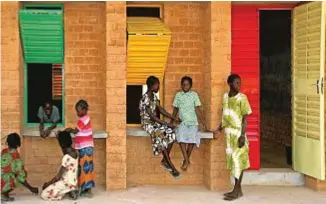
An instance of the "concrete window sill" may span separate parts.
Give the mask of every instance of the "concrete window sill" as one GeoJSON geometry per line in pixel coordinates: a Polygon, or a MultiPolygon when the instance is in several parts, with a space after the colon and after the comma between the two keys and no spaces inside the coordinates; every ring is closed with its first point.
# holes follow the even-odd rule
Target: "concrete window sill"
{"type": "MultiPolygon", "coordinates": [[[[40,137],[39,128],[37,127],[25,127],[22,132],[22,136],[27,137],[40,137]]],[[[107,132],[103,131],[95,131],[93,134],[93,138],[96,139],[104,139],[108,137],[108,136],[107,132]]],[[[57,128],[53,131],[52,131],[49,137],[55,137],[55,132],[59,130],[64,130],[64,128],[57,128]]],[[[74,135],[71,136],[74,137],[74,135]]]]}
{"type": "MultiPolygon", "coordinates": [[[[140,137],[149,137],[149,134],[141,128],[133,127],[127,127],[127,136],[140,137]]],[[[200,132],[200,135],[202,139],[213,139],[213,133],[211,132],[200,132]]]]}

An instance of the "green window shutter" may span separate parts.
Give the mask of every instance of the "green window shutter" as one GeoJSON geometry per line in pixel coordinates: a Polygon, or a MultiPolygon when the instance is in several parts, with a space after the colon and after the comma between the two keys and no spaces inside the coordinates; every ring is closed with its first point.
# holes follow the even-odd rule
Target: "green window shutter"
{"type": "Polygon", "coordinates": [[[19,12],[19,19],[21,38],[24,57],[26,63],[63,63],[64,59],[64,43],[63,20],[63,10],[41,10],[21,9],[19,12]]]}

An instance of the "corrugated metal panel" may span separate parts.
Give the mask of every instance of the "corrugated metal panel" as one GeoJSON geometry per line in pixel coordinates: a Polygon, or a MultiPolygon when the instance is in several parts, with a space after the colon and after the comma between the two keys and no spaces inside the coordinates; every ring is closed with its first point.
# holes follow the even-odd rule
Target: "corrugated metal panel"
{"type": "Polygon", "coordinates": [[[242,92],[248,96],[253,111],[252,115],[248,117],[247,134],[250,146],[250,150],[249,154],[251,166],[250,169],[260,169],[260,87],[259,83],[260,79],[259,50],[259,13],[257,7],[251,6],[235,5],[237,6],[232,6],[231,23],[232,21],[231,29],[232,33],[231,37],[232,41],[231,60],[232,68],[231,72],[239,74],[242,80],[242,92]]]}
{"type": "Polygon", "coordinates": [[[164,24],[159,18],[143,17],[128,17],[127,20],[127,26],[128,34],[131,35],[152,35],[150,34],[157,35],[169,35],[172,33],[171,32],[164,24]]]}
{"type": "Polygon", "coordinates": [[[292,101],[293,105],[293,135],[294,157],[294,169],[298,171],[318,179],[325,180],[325,146],[324,139],[325,135],[324,116],[324,90],[323,85],[325,69],[325,2],[312,2],[295,8],[293,12],[293,58],[292,65],[293,97],[292,101]]]}
{"type": "Polygon", "coordinates": [[[64,59],[64,55],[63,14],[62,10],[31,10],[23,9],[19,11],[19,17],[20,29],[24,58],[26,63],[63,63],[64,59]]]}
{"type": "Polygon", "coordinates": [[[161,80],[163,80],[166,64],[171,37],[171,33],[161,20],[157,18],[133,17],[129,17],[127,20],[128,37],[127,64],[127,84],[146,84],[146,80],[148,76],[153,75],[157,77],[161,80]]]}
{"type": "Polygon", "coordinates": [[[52,96],[53,100],[61,100],[62,98],[63,87],[62,72],[62,64],[53,64],[52,67],[52,96]]]}

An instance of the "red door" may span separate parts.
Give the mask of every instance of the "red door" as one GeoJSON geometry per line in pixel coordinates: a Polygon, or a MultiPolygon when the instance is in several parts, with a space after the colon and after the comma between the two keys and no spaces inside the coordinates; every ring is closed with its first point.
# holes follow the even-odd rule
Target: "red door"
{"type": "Polygon", "coordinates": [[[231,23],[231,30],[232,34],[231,37],[232,41],[231,54],[231,61],[232,73],[236,73],[240,75],[242,80],[242,92],[247,95],[253,112],[248,118],[247,131],[247,135],[249,142],[249,156],[251,165],[250,169],[260,169],[260,87],[259,83],[260,79],[259,64],[260,63],[259,56],[259,13],[256,6],[240,6],[232,6],[231,23]]]}
{"type": "Polygon", "coordinates": [[[231,47],[231,72],[239,74],[242,79],[242,92],[247,95],[252,108],[253,113],[248,117],[247,134],[250,149],[249,152],[249,157],[251,165],[250,169],[255,170],[260,169],[260,58],[259,35],[259,10],[291,10],[296,4],[272,4],[270,5],[232,5],[231,16],[231,38],[232,42],[231,47]]]}

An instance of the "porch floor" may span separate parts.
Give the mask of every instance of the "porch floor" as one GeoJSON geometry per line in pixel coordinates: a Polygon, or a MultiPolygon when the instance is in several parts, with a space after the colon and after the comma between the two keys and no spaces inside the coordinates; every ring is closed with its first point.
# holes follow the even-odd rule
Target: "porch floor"
{"type": "MultiPolygon", "coordinates": [[[[95,188],[94,196],[91,200],[87,198],[82,198],[75,202],[68,199],[58,202],[52,202],[63,204],[67,203],[84,204],[91,203],[130,204],[157,204],[161,203],[168,204],[176,204],[185,203],[189,204],[212,203],[231,203],[223,200],[222,192],[213,192],[202,186],[138,186],[129,188],[125,191],[111,192],[106,192],[95,188]]],[[[272,204],[279,203],[295,204],[300,203],[305,203],[326,204],[326,192],[317,192],[301,187],[281,187],[245,186],[243,190],[245,195],[241,198],[233,203],[249,204],[256,203],[272,204]]],[[[23,204],[50,203],[41,200],[39,197],[33,196],[24,190],[23,192],[16,192],[15,195],[16,200],[15,204],[23,204]]]]}

